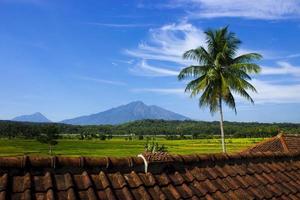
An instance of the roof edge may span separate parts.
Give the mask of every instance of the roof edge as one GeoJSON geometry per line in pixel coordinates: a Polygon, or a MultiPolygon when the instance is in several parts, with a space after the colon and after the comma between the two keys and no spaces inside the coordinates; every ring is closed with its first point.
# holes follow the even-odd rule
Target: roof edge
{"type": "Polygon", "coordinates": [[[283,148],[284,148],[280,138],[282,138],[282,135],[284,134],[280,133],[278,134],[277,135],[263,140],[257,143],[256,143],[249,147],[241,151],[243,153],[247,153],[252,152],[250,151],[254,149],[258,146],[264,145],[266,143],[277,140],[278,138],[280,142],[283,148]]]}
{"type": "MultiPolygon", "coordinates": [[[[123,157],[118,158],[114,157],[62,157],[58,156],[50,157],[24,156],[20,157],[0,157],[0,169],[4,168],[8,169],[13,168],[23,169],[42,168],[51,168],[55,169],[71,167],[74,168],[81,168],[85,169],[92,168],[109,171],[131,171],[138,168],[140,171],[144,171],[145,166],[144,161],[141,157],[123,157]]],[[[168,167],[172,166],[176,168],[180,166],[200,165],[203,166],[221,164],[226,164],[244,162],[263,162],[274,161],[283,159],[287,160],[300,159],[300,152],[287,152],[283,153],[265,152],[263,153],[260,152],[256,153],[246,153],[224,154],[223,153],[217,154],[207,154],[175,155],[169,154],[169,161],[161,160],[149,161],[149,167],[157,165],[163,170],[166,169],[162,166],[168,167]]]]}

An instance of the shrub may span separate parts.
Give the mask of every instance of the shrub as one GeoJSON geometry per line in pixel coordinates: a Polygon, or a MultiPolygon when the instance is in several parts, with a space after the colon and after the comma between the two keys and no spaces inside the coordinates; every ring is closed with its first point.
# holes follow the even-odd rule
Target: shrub
{"type": "Polygon", "coordinates": [[[100,134],[100,140],[106,140],[107,138],[108,137],[104,134],[100,134]]]}
{"type": "Polygon", "coordinates": [[[149,152],[153,153],[158,152],[167,152],[167,148],[164,144],[160,145],[159,145],[157,141],[156,143],[154,139],[152,139],[152,141],[147,140],[145,144],[144,145],[145,152],[149,152]]]}
{"type": "Polygon", "coordinates": [[[138,138],[138,140],[143,140],[144,138],[144,136],[143,135],[139,135],[138,138]]]}

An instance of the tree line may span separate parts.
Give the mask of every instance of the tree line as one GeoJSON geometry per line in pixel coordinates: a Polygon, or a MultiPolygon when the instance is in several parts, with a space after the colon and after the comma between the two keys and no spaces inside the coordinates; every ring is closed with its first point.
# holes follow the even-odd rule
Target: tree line
{"type": "MultiPolygon", "coordinates": [[[[68,135],[75,136],[79,139],[97,138],[101,139],[110,138],[119,135],[130,135],[141,136],[150,135],[154,136],[159,135],[163,135],[170,139],[183,138],[187,136],[194,139],[199,138],[211,138],[220,134],[219,123],[216,121],[212,122],[187,120],[183,121],[147,120],[146,120],[130,122],[118,125],[94,125],[88,126],[70,125],[58,123],[36,123],[24,122],[0,121],[0,137],[9,138],[18,138],[33,139],[38,137],[48,131],[49,128],[56,127],[58,134],[60,137],[68,135]]],[[[263,123],[253,122],[249,123],[243,122],[232,122],[224,121],[224,127],[228,137],[270,137],[282,132],[290,134],[300,134],[300,124],[286,123],[263,123]]]]}

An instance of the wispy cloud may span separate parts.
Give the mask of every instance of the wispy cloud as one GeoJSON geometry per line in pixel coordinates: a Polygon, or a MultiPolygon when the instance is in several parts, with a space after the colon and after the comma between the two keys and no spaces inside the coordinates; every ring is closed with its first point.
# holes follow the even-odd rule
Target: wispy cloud
{"type": "MultiPolygon", "coordinates": [[[[249,92],[252,97],[257,104],[268,103],[299,103],[300,101],[300,84],[286,85],[270,83],[265,81],[257,80],[259,79],[255,79],[250,82],[257,88],[258,92],[258,93],[249,92]]],[[[152,93],[161,94],[169,94],[181,96],[189,96],[189,93],[185,93],[183,88],[136,88],[131,90],[134,92],[152,93]]],[[[236,96],[236,100],[239,101],[244,102],[245,100],[241,97],[237,95],[234,96],[236,96]]]]}
{"type": "MultiPolygon", "coordinates": [[[[128,49],[125,50],[125,54],[134,57],[141,59],[162,61],[176,63],[182,65],[188,65],[194,63],[191,61],[183,60],[182,55],[185,51],[196,48],[200,46],[207,47],[205,42],[206,38],[204,32],[201,28],[196,27],[186,21],[182,21],[181,23],[168,24],[156,29],[149,29],[150,36],[148,41],[139,43],[137,48],[132,50],[128,49]]],[[[263,50],[254,50],[243,48],[241,48],[237,54],[240,54],[252,52],[257,52],[261,54],[266,58],[272,58],[275,56],[271,54],[273,53],[263,50]]]]}
{"type": "Polygon", "coordinates": [[[142,27],[140,28],[153,26],[153,24],[149,24],[143,23],[140,24],[136,23],[126,23],[128,24],[124,23],[125,24],[117,23],[103,23],[93,22],[89,22],[86,24],[92,25],[104,27],[115,28],[135,28],[142,27]]]}
{"type": "Polygon", "coordinates": [[[177,24],[174,23],[166,25],[159,28],[150,30],[150,37],[148,42],[142,42],[139,44],[137,49],[131,50],[125,50],[125,54],[138,58],[148,60],[154,60],[171,62],[183,65],[187,65],[189,62],[182,59],[182,55],[184,51],[194,48],[201,45],[204,45],[205,41],[205,37],[202,30],[195,27],[189,23],[184,22],[177,24]]]}
{"type": "Polygon", "coordinates": [[[286,58],[299,58],[300,57],[300,53],[295,53],[297,54],[291,54],[286,56],[286,58]]]}
{"type": "MultiPolygon", "coordinates": [[[[124,53],[130,56],[130,57],[134,57],[141,61],[138,64],[139,67],[134,67],[133,70],[139,72],[138,75],[143,75],[142,72],[146,76],[152,75],[157,76],[159,72],[162,75],[173,75],[178,74],[178,69],[188,65],[195,64],[195,62],[188,60],[183,60],[182,55],[185,51],[202,46],[206,47],[205,39],[205,35],[202,29],[194,26],[192,24],[185,21],[178,23],[174,23],[165,25],[159,28],[154,29],[150,29],[149,33],[150,35],[148,40],[143,42],[139,42],[137,49],[126,49],[124,53]],[[152,61],[167,62],[171,66],[175,69],[172,70],[159,67],[159,70],[152,68],[144,61],[147,60],[152,61]],[[151,71],[153,73],[148,73],[151,71]]],[[[270,52],[259,50],[253,50],[249,49],[241,48],[238,54],[253,52],[261,53],[264,57],[271,58],[272,56],[270,52]]],[[[132,71],[132,67],[130,70],[132,71]]]]}
{"type": "Polygon", "coordinates": [[[185,95],[184,92],[184,88],[137,88],[135,89],[130,90],[133,92],[143,92],[150,93],[148,92],[152,93],[165,94],[185,95]]]}
{"type": "Polygon", "coordinates": [[[262,81],[257,79],[253,79],[255,80],[252,80],[252,84],[257,88],[258,92],[259,93],[253,93],[251,94],[256,102],[259,103],[299,103],[300,101],[300,84],[291,84],[287,85],[279,84],[275,84],[272,82],[262,81]]]}
{"type": "Polygon", "coordinates": [[[123,86],[128,85],[125,82],[110,80],[96,78],[85,76],[78,76],[75,78],[77,78],[81,80],[94,82],[98,83],[111,84],[109,85],[123,86]]]}
{"type": "Polygon", "coordinates": [[[136,62],[135,61],[134,59],[130,59],[128,60],[113,60],[116,62],[120,63],[124,63],[130,65],[136,62]]]}
{"type": "Polygon", "coordinates": [[[267,66],[262,67],[262,71],[261,74],[264,75],[289,75],[293,76],[300,77],[300,66],[294,66],[287,62],[280,61],[276,63],[280,66],[278,67],[265,67],[267,66]]]}
{"type": "Polygon", "coordinates": [[[300,53],[294,53],[288,54],[283,52],[277,51],[269,51],[263,50],[265,51],[256,51],[259,53],[263,55],[264,55],[264,59],[269,60],[290,60],[295,58],[299,58],[300,57],[300,53]]]}
{"type": "Polygon", "coordinates": [[[237,17],[251,19],[273,20],[295,18],[300,18],[300,2],[297,0],[276,0],[278,1],[270,0],[251,1],[239,0],[178,0],[176,1],[171,1],[167,6],[172,8],[177,7],[181,7],[185,9],[189,13],[189,17],[194,18],[207,18],[230,17],[237,17]]]}
{"type": "MultiPolygon", "coordinates": [[[[176,76],[180,68],[193,63],[182,59],[182,53],[187,50],[201,46],[205,46],[205,36],[201,28],[197,28],[190,23],[184,21],[180,23],[169,24],[156,29],[150,29],[150,38],[145,42],[141,42],[135,50],[126,50],[125,53],[130,56],[140,60],[134,67],[130,68],[130,71],[141,76],[176,76]],[[162,66],[167,66],[171,66],[167,68],[162,66]]],[[[252,52],[259,52],[265,57],[263,58],[284,60],[286,61],[277,61],[275,66],[262,66],[262,76],[257,76],[252,82],[258,90],[258,94],[252,94],[256,103],[275,103],[300,102],[300,86],[296,80],[300,75],[300,67],[293,65],[285,60],[289,58],[298,57],[298,54],[292,54],[281,58],[273,53],[266,51],[260,51],[243,48],[236,54],[242,54],[252,52]],[[268,82],[269,79],[264,76],[272,76],[279,75],[284,78],[282,79],[275,78],[272,82],[268,82]],[[294,77],[293,81],[289,83],[285,80],[289,80],[294,77]]],[[[188,96],[182,88],[136,88],[131,91],[140,92],[164,94],[184,95],[188,96]]]]}
{"type": "Polygon", "coordinates": [[[141,76],[177,76],[179,73],[179,71],[172,70],[160,67],[155,67],[150,65],[145,61],[147,60],[143,60],[137,64],[133,67],[129,69],[133,74],[141,76]]]}

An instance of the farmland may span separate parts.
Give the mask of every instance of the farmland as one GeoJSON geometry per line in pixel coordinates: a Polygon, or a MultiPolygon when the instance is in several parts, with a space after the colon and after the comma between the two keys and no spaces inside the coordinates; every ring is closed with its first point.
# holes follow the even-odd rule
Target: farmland
{"type": "MultiPolygon", "coordinates": [[[[121,138],[114,138],[110,140],[103,141],[94,139],[92,140],[62,139],[59,142],[53,149],[54,155],[71,156],[134,156],[144,151],[145,140],[139,140],[135,139],[131,141],[126,141],[125,138],[119,137],[121,138]]],[[[166,145],[170,153],[182,154],[201,153],[216,153],[221,152],[220,139],[205,139],[183,140],[167,140],[163,138],[156,138],[157,143],[166,145]]],[[[0,156],[30,155],[47,155],[48,150],[48,146],[40,143],[35,140],[25,139],[0,139],[0,156]]],[[[257,142],[264,140],[261,138],[234,138],[226,140],[228,152],[236,152],[246,148],[257,142]]]]}

